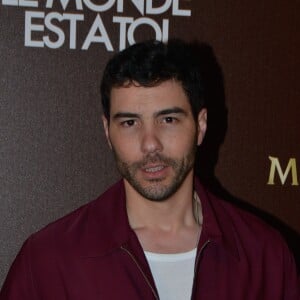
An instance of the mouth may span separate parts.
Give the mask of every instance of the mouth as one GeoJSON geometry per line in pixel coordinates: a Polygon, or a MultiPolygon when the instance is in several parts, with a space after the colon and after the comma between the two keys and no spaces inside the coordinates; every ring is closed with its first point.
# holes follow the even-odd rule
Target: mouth
{"type": "Polygon", "coordinates": [[[160,171],[166,167],[162,166],[154,166],[156,167],[152,167],[144,168],[144,171],[148,173],[154,173],[160,171]]]}
{"type": "Polygon", "coordinates": [[[166,173],[168,166],[163,164],[158,164],[160,165],[147,165],[142,168],[142,171],[146,177],[153,179],[155,178],[156,179],[161,178],[166,176],[166,173]]]}

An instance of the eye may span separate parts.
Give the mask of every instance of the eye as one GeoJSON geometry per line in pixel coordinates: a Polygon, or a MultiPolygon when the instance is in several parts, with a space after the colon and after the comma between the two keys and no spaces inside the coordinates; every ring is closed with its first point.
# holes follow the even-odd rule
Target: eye
{"type": "Polygon", "coordinates": [[[136,123],[136,121],[132,119],[128,120],[126,120],[121,122],[121,126],[126,127],[131,127],[135,125],[136,123]]]}
{"type": "Polygon", "coordinates": [[[173,117],[169,116],[167,117],[165,117],[164,120],[165,123],[173,123],[177,121],[177,119],[173,117]]]}

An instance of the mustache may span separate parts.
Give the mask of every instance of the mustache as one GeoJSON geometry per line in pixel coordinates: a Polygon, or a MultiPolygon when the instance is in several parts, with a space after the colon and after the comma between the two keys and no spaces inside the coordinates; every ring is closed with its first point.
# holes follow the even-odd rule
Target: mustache
{"type": "Polygon", "coordinates": [[[167,165],[173,166],[177,164],[173,159],[164,156],[164,155],[157,153],[156,154],[148,155],[143,159],[140,161],[134,163],[133,166],[135,168],[142,168],[148,165],[149,164],[153,164],[157,163],[167,165]]]}

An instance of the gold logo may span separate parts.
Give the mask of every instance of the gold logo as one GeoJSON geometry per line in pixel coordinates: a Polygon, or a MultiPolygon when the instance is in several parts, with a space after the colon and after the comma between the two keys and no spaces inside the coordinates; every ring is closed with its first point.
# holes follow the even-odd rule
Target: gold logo
{"type": "Polygon", "coordinates": [[[289,174],[290,172],[291,174],[291,180],[292,178],[291,185],[294,186],[298,186],[299,184],[297,174],[296,158],[290,158],[286,168],[284,172],[282,170],[278,157],[275,157],[269,156],[271,163],[269,177],[267,184],[270,185],[275,185],[274,181],[275,173],[277,173],[279,177],[281,184],[284,185],[286,181],[289,174]]]}

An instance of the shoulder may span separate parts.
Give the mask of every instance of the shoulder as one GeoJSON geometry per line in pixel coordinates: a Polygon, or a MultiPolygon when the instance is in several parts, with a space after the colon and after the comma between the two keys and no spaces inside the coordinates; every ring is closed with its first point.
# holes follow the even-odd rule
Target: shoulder
{"type": "MultiPolygon", "coordinates": [[[[119,233],[120,229],[115,229],[116,218],[124,214],[122,211],[125,205],[122,200],[122,184],[119,182],[108,190],[98,198],[72,212],[33,234],[26,240],[13,263],[7,277],[3,293],[15,293],[25,295],[22,299],[39,299],[32,296],[36,294],[36,285],[48,292],[50,281],[56,292],[61,290],[61,276],[67,276],[64,278],[69,278],[71,274],[81,274],[83,257],[92,257],[102,255],[107,251],[112,250],[115,240],[111,238],[114,231],[119,233]],[[66,275],[62,275],[65,271],[66,275]]],[[[119,227],[124,228],[124,223],[117,222],[119,227]]]]}
{"type": "Polygon", "coordinates": [[[289,268],[295,272],[295,264],[294,257],[282,235],[274,228],[255,215],[215,196],[209,193],[208,194],[209,200],[212,206],[223,235],[227,241],[231,241],[233,245],[235,245],[238,254],[241,260],[250,262],[254,265],[267,268],[271,272],[272,270],[277,273],[286,273],[286,270],[289,268]]]}
{"type": "Polygon", "coordinates": [[[111,225],[113,212],[116,210],[116,206],[120,206],[120,194],[122,190],[122,185],[120,181],[106,191],[96,199],[82,206],[59,219],[49,224],[37,232],[31,235],[27,240],[25,244],[25,249],[28,248],[32,255],[43,255],[46,253],[72,253],[80,251],[80,245],[84,243],[85,238],[93,234],[92,230],[96,230],[99,236],[107,234],[107,230],[111,225]]]}
{"type": "Polygon", "coordinates": [[[212,233],[215,242],[211,246],[218,246],[213,249],[218,249],[218,253],[230,253],[231,255],[223,256],[223,263],[230,261],[230,271],[240,278],[244,277],[246,281],[256,282],[258,286],[269,286],[273,296],[281,294],[283,299],[298,299],[299,295],[299,281],[295,261],[293,256],[282,236],[279,232],[267,224],[255,215],[217,197],[198,184],[197,188],[203,208],[203,231],[212,233]],[[219,252],[224,250],[225,248],[226,252],[219,252]]]}
{"type": "Polygon", "coordinates": [[[278,231],[262,220],[254,215],[231,204],[219,199],[215,199],[215,204],[230,221],[234,235],[235,244],[238,250],[240,261],[240,265],[250,267],[252,271],[257,274],[258,278],[262,278],[266,275],[265,283],[269,282],[277,285],[277,289],[281,286],[286,295],[284,299],[296,299],[299,294],[299,279],[294,256],[283,237],[278,231]]]}
{"type": "Polygon", "coordinates": [[[241,208],[234,204],[226,201],[210,194],[210,198],[213,206],[219,218],[228,218],[230,225],[235,233],[235,238],[239,241],[244,243],[251,244],[252,248],[256,245],[262,248],[278,245],[285,245],[285,241],[279,232],[260,218],[253,213],[241,208]]]}
{"type": "Polygon", "coordinates": [[[273,228],[255,215],[232,204],[216,196],[201,185],[200,181],[196,181],[195,186],[201,200],[203,213],[203,229],[215,236],[220,236],[227,246],[242,257],[253,260],[262,259],[262,260],[272,262],[283,260],[285,255],[290,255],[289,250],[284,240],[278,231],[273,228]]]}

